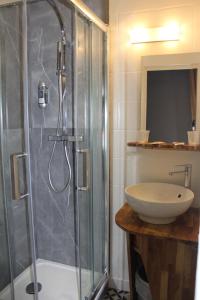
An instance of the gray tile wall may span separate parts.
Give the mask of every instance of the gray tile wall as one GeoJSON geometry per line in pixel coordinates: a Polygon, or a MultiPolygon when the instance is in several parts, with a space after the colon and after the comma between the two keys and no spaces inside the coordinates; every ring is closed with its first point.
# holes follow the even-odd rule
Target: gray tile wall
{"type": "Polygon", "coordinates": [[[1,196],[0,205],[0,245],[1,243],[0,252],[0,290],[2,290],[8,283],[10,278],[9,273],[9,268],[8,251],[6,233],[6,228],[5,224],[4,211],[3,199],[1,196]]]}
{"type": "Polygon", "coordinates": [[[9,273],[8,252],[5,224],[5,217],[4,202],[5,200],[8,211],[9,217],[9,223],[12,243],[13,261],[14,261],[13,268],[14,275],[16,276],[30,264],[29,237],[27,220],[26,201],[14,202],[12,198],[12,190],[10,168],[10,157],[13,153],[22,152],[23,148],[23,138],[22,134],[23,118],[22,92],[21,69],[22,62],[21,41],[22,37],[21,32],[21,6],[9,6],[0,9],[0,41],[1,47],[0,51],[1,59],[1,71],[2,79],[0,84],[0,88],[2,93],[1,103],[3,107],[3,115],[5,157],[4,162],[5,170],[4,174],[5,184],[6,201],[3,194],[2,187],[1,185],[0,190],[1,195],[0,214],[0,290],[8,284],[10,279],[9,273]]]}
{"type": "MultiPolygon", "coordinates": [[[[13,272],[15,277],[19,275],[23,271],[31,264],[30,241],[29,227],[28,214],[28,204],[27,202],[28,198],[24,198],[23,200],[17,201],[13,199],[12,190],[12,184],[10,180],[7,180],[12,177],[11,173],[10,158],[13,153],[23,153],[23,143],[24,137],[22,129],[9,129],[4,131],[4,137],[5,135],[7,140],[6,151],[6,159],[5,170],[4,174],[6,181],[5,187],[6,191],[7,202],[9,217],[9,222],[11,243],[11,252],[13,256],[14,263],[13,264],[13,272]]],[[[23,166],[22,161],[19,162],[20,170],[20,182],[21,192],[25,191],[24,190],[24,185],[25,179],[23,175],[26,173],[22,170],[23,166]]]]}
{"type": "MultiPolygon", "coordinates": [[[[67,191],[57,194],[50,189],[49,185],[47,169],[52,149],[52,142],[48,142],[48,136],[54,134],[55,134],[55,129],[39,129],[33,128],[31,131],[31,139],[32,171],[33,198],[35,209],[36,230],[37,252],[37,256],[40,258],[67,264],[70,265],[75,265],[75,245],[74,222],[74,199],[73,190],[71,187],[69,196],[67,191]]],[[[64,155],[63,144],[59,143],[56,147],[54,159],[52,165],[52,173],[55,183],[58,188],[62,187],[69,174],[64,155]]],[[[72,163],[72,150],[69,146],[69,158],[72,163]]],[[[70,185],[73,186],[73,179],[70,185]]]]}
{"type": "Polygon", "coordinates": [[[2,7],[0,10],[0,36],[2,37],[3,45],[3,52],[1,49],[1,55],[4,55],[3,59],[4,65],[3,69],[4,74],[2,80],[4,91],[3,97],[6,102],[7,110],[8,111],[7,118],[3,117],[7,122],[6,127],[10,129],[22,128],[23,124],[22,93],[21,69],[22,59],[22,50],[21,19],[21,7],[19,4],[18,6],[2,7]]]}
{"type": "MultiPolygon", "coordinates": [[[[75,265],[74,203],[73,186],[73,180],[72,178],[70,191],[65,191],[62,193],[56,193],[50,189],[48,178],[48,166],[52,151],[53,142],[48,141],[48,135],[56,135],[56,130],[59,104],[57,84],[56,65],[57,42],[60,37],[60,30],[57,18],[50,5],[45,1],[28,5],[28,35],[29,39],[28,43],[29,51],[29,92],[31,129],[30,133],[31,141],[31,155],[32,173],[33,199],[35,211],[35,227],[37,246],[37,257],[70,265],[75,265]],[[38,84],[40,80],[45,82],[49,88],[49,103],[45,109],[38,108],[38,84]]],[[[66,125],[68,134],[72,131],[72,41],[72,30],[71,26],[72,18],[72,13],[70,9],[59,3],[59,8],[63,15],[67,36],[67,86],[64,107],[66,119],[66,125]]],[[[60,188],[64,185],[69,176],[69,171],[64,153],[63,143],[57,143],[52,163],[52,176],[57,187],[60,188]]],[[[69,158],[73,172],[72,147],[69,143],[68,148],[69,158]]]]}
{"type": "MultiPolygon", "coordinates": [[[[57,118],[58,112],[58,97],[56,67],[56,43],[59,39],[60,33],[57,17],[52,9],[46,1],[33,4],[28,4],[28,36],[29,58],[29,82],[30,122],[32,176],[33,192],[33,199],[35,211],[35,227],[37,246],[37,257],[71,265],[75,265],[75,238],[74,199],[73,190],[71,187],[69,198],[67,191],[57,194],[50,189],[48,179],[48,165],[52,149],[52,142],[48,142],[48,136],[56,133],[57,118]],[[37,88],[40,80],[44,81],[49,86],[49,104],[43,111],[38,107],[37,88]]],[[[72,61],[72,29],[71,25],[72,19],[71,10],[59,2],[57,3],[65,21],[65,26],[67,33],[67,71],[68,75],[67,79],[68,85],[64,106],[67,118],[67,124],[68,132],[72,131],[72,66],[70,62],[72,61]]],[[[69,173],[64,156],[62,144],[57,144],[53,164],[53,176],[57,185],[62,186],[69,173]]],[[[105,17],[106,5],[106,1],[91,1],[86,4],[92,4],[92,8],[103,18],[103,11],[105,17]]],[[[82,241],[85,240],[82,255],[82,266],[87,266],[89,262],[90,258],[86,253],[88,251],[87,238],[87,232],[85,232],[85,239],[82,235],[82,241]]],[[[70,161],[73,169],[72,154],[72,149],[69,145],[69,150],[70,161]]],[[[85,208],[85,222],[88,222],[87,212],[89,208],[85,208]]],[[[86,228],[85,224],[82,228],[86,228]]]]}

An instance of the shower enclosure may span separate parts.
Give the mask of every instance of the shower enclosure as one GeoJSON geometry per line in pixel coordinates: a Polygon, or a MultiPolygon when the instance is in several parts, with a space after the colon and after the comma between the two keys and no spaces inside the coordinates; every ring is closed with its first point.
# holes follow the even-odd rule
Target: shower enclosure
{"type": "Polygon", "coordinates": [[[109,179],[108,156],[108,137],[107,72],[107,28],[102,22],[93,16],[80,1],[66,0],[33,0],[21,1],[5,0],[0,7],[0,194],[0,300],[81,300],[98,299],[109,278],[109,210],[108,189],[109,179]],[[63,45],[59,44],[61,37],[61,22],[65,30],[63,45]],[[59,101],[59,83],[62,91],[62,101],[59,101]],[[59,67],[61,60],[66,62],[64,68],[59,67]],[[56,129],[60,118],[60,130],[56,129]]]}

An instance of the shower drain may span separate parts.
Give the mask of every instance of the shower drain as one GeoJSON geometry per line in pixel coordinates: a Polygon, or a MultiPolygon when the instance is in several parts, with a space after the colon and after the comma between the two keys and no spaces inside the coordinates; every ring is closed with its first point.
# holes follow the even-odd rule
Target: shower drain
{"type": "MultiPolygon", "coordinates": [[[[29,294],[35,294],[35,289],[34,282],[32,282],[26,286],[26,293],[29,294]]],[[[38,292],[40,292],[42,288],[42,284],[41,283],[37,283],[37,288],[38,292]]]]}

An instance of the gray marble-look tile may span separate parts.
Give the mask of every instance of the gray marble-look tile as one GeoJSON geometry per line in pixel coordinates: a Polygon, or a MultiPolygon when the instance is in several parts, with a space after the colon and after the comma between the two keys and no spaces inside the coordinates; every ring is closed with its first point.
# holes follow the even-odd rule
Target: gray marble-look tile
{"type": "MultiPolygon", "coordinates": [[[[31,264],[30,245],[29,225],[28,220],[27,203],[27,199],[17,202],[12,200],[12,185],[10,180],[11,176],[10,156],[14,153],[22,152],[22,145],[23,135],[21,129],[12,130],[14,129],[4,130],[5,154],[4,169],[5,189],[4,191],[6,195],[2,194],[1,196],[0,223],[0,245],[1,243],[0,252],[0,289],[2,289],[7,283],[8,285],[10,279],[9,274],[10,270],[9,269],[8,253],[7,240],[7,232],[6,232],[4,202],[6,201],[7,212],[9,217],[10,236],[11,246],[11,251],[13,254],[13,270],[15,277],[31,264]]],[[[3,192],[2,187],[0,190],[3,192]]]]}
{"type": "MultiPolygon", "coordinates": [[[[4,131],[5,156],[4,167],[5,188],[6,200],[6,205],[8,210],[10,233],[10,237],[12,249],[11,250],[13,257],[13,267],[14,275],[17,276],[32,263],[31,259],[30,242],[30,226],[28,218],[28,199],[26,198],[23,200],[18,201],[14,201],[12,191],[13,186],[11,180],[11,165],[10,158],[13,153],[20,153],[24,151],[23,146],[24,135],[21,129],[9,129],[4,131]]],[[[20,182],[24,184],[20,184],[21,188],[24,186],[25,178],[24,168],[20,172],[20,182]]]]}
{"type": "MultiPolygon", "coordinates": [[[[29,24],[28,28],[29,54],[29,93],[31,101],[30,102],[31,127],[36,128],[43,126],[42,121],[42,113],[38,105],[38,85],[39,81],[44,81],[49,88],[49,103],[44,112],[45,122],[45,127],[50,128],[55,128],[57,125],[57,119],[59,104],[58,92],[57,63],[57,43],[60,38],[60,29],[58,21],[54,11],[47,2],[41,2],[28,5],[28,20],[29,24]]],[[[66,74],[67,72],[66,88],[67,92],[64,100],[64,104],[67,109],[68,122],[68,126],[72,128],[72,45],[71,22],[72,21],[71,10],[60,4],[60,11],[63,12],[63,18],[65,22],[66,35],[67,39],[66,56],[66,74]]]]}
{"type": "MultiPolygon", "coordinates": [[[[31,152],[32,170],[33,202],[34,200],[35,213],[37,244],[37,253],[40,258],[47,259],[73,265],[75,264],[75,246],[71,239],[75,239],[74,216],[74,200],[73,179],[72,177],[69,199],[68,198],[68,191],[64,191],[63,193],[56,193],[52,191],[49,185],[48,174],[48,166],[50,157],[52,150],[53,142],[48,141],[48,136],[54,134],[55,134],[55,129],[31,129],[31,152]]],[[[53,160],[52,161],[52,175],[53,181],[57,188],[61,188],[65,183],[69,175],[69,171],[64,152],[63,143],[57,143],[53,160]]],[[[69,158],[71,162],[72,171],[73,173],[72,156],[72,149],[70,144],[68,148],[69,158]]]]}
{"type": "Polygon", "coordinates": [[[3,202],[3,198],[1,195],[0,200],[0,246],[1,244],[0,251],[0,290],[2,290],[8,283],[10,279],[9,261],[8,254],[7,237],[5,221],[5,214],[3,202]]]}
{"type": "MultiPolygon", "coordinates": [[[[52,191],[49,185],[48,174],[48,166],[53,146],[53,142],[48,142],[48,135],[56,135],[56,130],[59,104],[56,68],[57,42],[60,38],[60,30],[58,21],[55,13],[47,2],[40,2],[33,4],[28,4],[28,24],[29,60],[29,93],[31,124],[31,156],[32,176],[33,196],[35,220],[35,226],[37,245],[37,257],[68,264],[75,265],[75,252],[74,201],[73,178],[71,184],[71,190],[68,198],[68,190],[61,193],[56,193],[52,191]],[[45,110],[41,110],[38,106],[38,84],[40,80],[45,81],[49,88],[49,104],[45,110]]],[[[62,4],[58,3],[61,12],[65,23],[67,41],[66,58],[66,69],[67,73],[66,96],[64,100],[64,110],[67,117],[67,122],[66,127],[70,133],[72,126],[72,35],[71,29],[72,15],[71,10],[62,4]]],[[[69,176],[69,170],[64,153],[63,143],[57,143],[55,150],[55,154],[52,160],[52,167],[51,172],[53,181],[57,188],[61,188],[65,183],[69,176]]],[[[71,144],[68,148],[69,158],[73,173],[73,161],[71,144]]]]}
{"type": "Polygon", "coordinates": [[[15,5],[17,6],[2,7],[0,11],[0,30],[1,58],[3,74],[3,79],[1,89],[3,93],[3,104],[5,101],[8,128],[14,129],[15,128],[21,128],[23,124],[22,84],[22,53],[21,14],[21,5],[15,5]]]}

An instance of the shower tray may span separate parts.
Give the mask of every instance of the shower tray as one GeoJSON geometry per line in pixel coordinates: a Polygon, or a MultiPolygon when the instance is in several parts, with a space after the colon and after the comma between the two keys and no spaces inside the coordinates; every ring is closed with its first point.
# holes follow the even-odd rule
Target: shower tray
{"type": "MultiPolygon", "coordinates": [[[[37,271],[37,280],[42,284],[42,290],[38,294],[38,300],[79,300],[79,291],[78,282],[79,270],[78,268],[42,259],[38,259],[36,263],[37,271]]],[[[26,287],[31,281],[31,268],[29,267],[14,280],[15,294],[16,295],[15,300],[33,300],[33,295],[27,294],[26,291],[26,287]]],[[[83,278],[85,279],[83,283],[85,292],[88,288],[88,295],[90,291],[88,283],[89,282],[90,272],[89,270],[81,270],[84,274],[83,278]]],[[[8,285],[4,290],[0,292],[0,300],[10,300],[10,288],[8,285]]]]}

